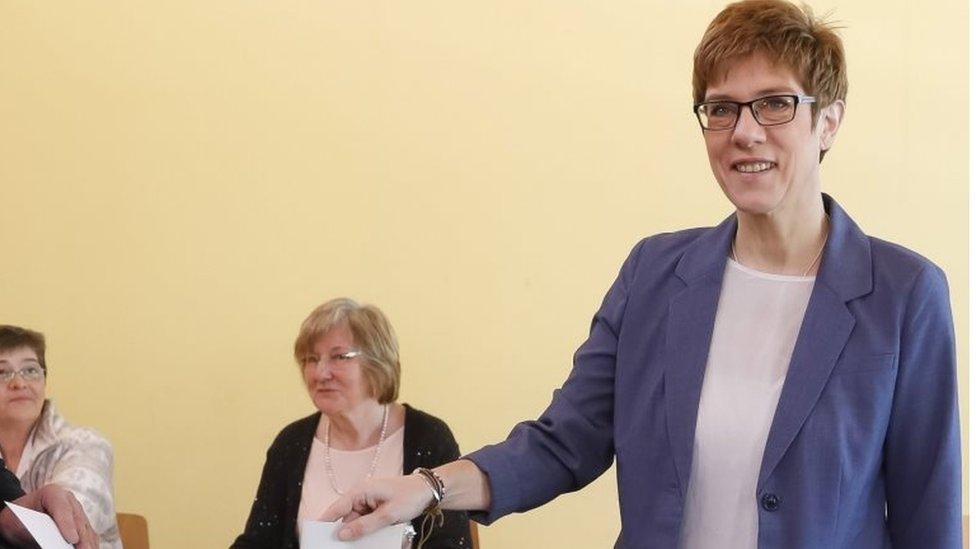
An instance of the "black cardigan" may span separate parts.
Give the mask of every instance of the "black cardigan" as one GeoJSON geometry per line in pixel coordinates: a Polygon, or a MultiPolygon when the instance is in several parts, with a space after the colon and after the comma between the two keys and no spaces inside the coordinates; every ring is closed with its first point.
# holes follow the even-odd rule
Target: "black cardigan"
{"type": "MultiPolygon", "coordinates": [[[[296,523],[305,469],[320,416],[317,413],[287,425],[279,434],[269,448],[256,496],[243,533],[233,543],[230,549],[298,549],[299,544],[296,532],[296,523]]],[[[448,426],[442,420],[406,405],[403,470],[408,473],[418,467],[432,468],[457,459],[460,455],[458,446],[448,426]]],[[[471,544],[467,513],[455,511],[444,513],[445,519],[443,527],[437,528],[423,549],[469,549],[471,544]]],[[[414,548],[420,535],[420,519],[412,521],[416,534],[414,548]]]]}

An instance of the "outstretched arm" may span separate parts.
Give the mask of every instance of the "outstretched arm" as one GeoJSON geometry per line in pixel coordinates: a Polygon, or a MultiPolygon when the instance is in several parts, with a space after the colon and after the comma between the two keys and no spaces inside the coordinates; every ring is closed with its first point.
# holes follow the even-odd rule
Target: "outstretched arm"
{"type": "MultiPolygon", "coordinates": [[[[640,243],[625,263],[593,320],[589,337],[575,355],[573,370],[562,388],[556,391],[551,404],[538,420],[517,424],[506,441],[480,450],[462,459],[435,469],[445,482],[446,494],[442,507],[449,510],[482,511],[479,521],[490,522],[508,513],[535,508],[563,493],[578,489],[595,479],[611,465],[613,457],[613,412],[617,343],[641,249],[640,243]]],[[[323,516],[323,520],[343,519],[347,524],[340,533],[342,540],[355,539],[387,525],[408,521],[420,515],[431,503],[433,496],[425,479],[416,474],[392,479],[378,479],[361,485],[336,502],[323,516]]]]}
{"type": "MultiPolygon", "coordinates": [[[[336,501],[323,515],[322,520],[331,521],[342,519],[347,523],[338,533],[341,540],[355,539],[391,524],[407,522],[420,515],[434,500],[430,484],[418,473],[390,479],[378,479],[361,484],[336,501]]],[[[445,510],[485,510],[489,508],[491,496],[487,477],[472,461],[461,459],[433,469],[445,483],[445,497],[440,506],[445,510]]]]}

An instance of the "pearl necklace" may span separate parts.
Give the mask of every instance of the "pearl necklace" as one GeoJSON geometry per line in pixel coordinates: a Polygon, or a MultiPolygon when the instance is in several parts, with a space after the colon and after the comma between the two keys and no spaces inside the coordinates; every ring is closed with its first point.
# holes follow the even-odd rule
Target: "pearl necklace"
{"type": "MultiPolygon", "coordinates": [[[[828,229],[828,235],[825,235],[818,251],[809,265],[803,272],[801,276],[805,277],[808,276],[813,267],[823,254],[829,233],[828,229]]],[[[733,236],[731,247],[732,260],[738,263],[739,262],[736,256],[735,247],[735,239],[733,236]]],[[[829,225],[829,214],[826,217],[829,225]]]]}
{"type": "MultiPolygon", "coordinates": [[[[339,489],[331,462],[330,436],[331,426],[331,420],[327,425],[325,435],[325,450],[326,470],[331,486],[336,493],[343,496],[345,492],[339,489]]],[[[388,424],[389,412],[389,403],[384,408],[382,427],[379,441],[374,452],[370,468],[364,480],[369,480],[375,472],[378,462],[380,448],[386,437],[388,424]]]]}

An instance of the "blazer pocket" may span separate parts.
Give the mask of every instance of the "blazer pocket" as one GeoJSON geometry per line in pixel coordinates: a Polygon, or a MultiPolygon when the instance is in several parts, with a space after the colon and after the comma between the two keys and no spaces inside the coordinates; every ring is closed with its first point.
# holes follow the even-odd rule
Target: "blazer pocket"
{"type": "Polygon", "coordinates": [[[890,372],[894,370],[894,353],[886,353],[884,354],[856,357],[849,357],[841,359],[834,368],[833,373],[837,375],[842,375],[864,373],[879,373],[890,372]]]}

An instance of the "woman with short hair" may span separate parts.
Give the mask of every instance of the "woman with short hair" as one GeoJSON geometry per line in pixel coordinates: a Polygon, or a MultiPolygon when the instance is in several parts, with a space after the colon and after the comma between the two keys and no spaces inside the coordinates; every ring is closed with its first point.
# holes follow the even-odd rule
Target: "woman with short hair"
{"type": "MultiPolygon", "coordinates": [[[[391,325],[379,308],[338,297],[319,306],[303,321],[294,345],[294,356],[316,412],[285,427],[270,446],[258,489],[245,529],[233,544],[232,548],[297,548],[303,520],[318,521],[327,508],[343,494],[368,479],[397,476],[422,468],[433,468],[458,458],[459,448],[448,426],[438,418],[397,401],[400,379],[398,344],[391,325]]],[[[467,515],[463,512],[448,512],[443,524],[429,525],[430,534],[424,549],[454,549],[471,547],[467,515]]],[[[413,523],[414,532],[421,533],[421,520],[413,523]]],[[[416,545],[407,534],[404,547],[416,545]]]]}
{"type": "Polygon", "coordinates": [[[70,491],[80,503],[98,537],[100,549],[121,549],[113,495],[113,450],[108,440],[94,429],[70,425],[61,415],[46,394],[46,383],[49,370],[45,355],[46,347],[44,334],[17,326],[1,325],[0,330],[0,451],[6,467],[18,477],[24,490],[30,493],[52,483],[70,491]]]}
{"type": "Polygon", "coordinates": [[[833,29],[806,9],[781,0],[747,0],[728,5],[709,25],[694,57],[694,110],[714,177],[736,211],[715,227],[677,231],[646,238],[635,247],[598,311],[568,379],[538,420],[518,424],[507,440],[425,474],[370,482],[339,500],[326,516],[350,521],[338,535],[345,540],[436,508],[477,510],[476,519],[486,522],[542,505],[560,494],[580,489],[603,473],[616,459],[621,525],[617,548],[748,549],[951,549],[961,548],[961,463],[953,332],[945,274],[934,263],[900,246],[864,234],[836,200],[822,193],[819,163],[837,135],[846,107],[847,78],[842,44],[833,29]]]}

